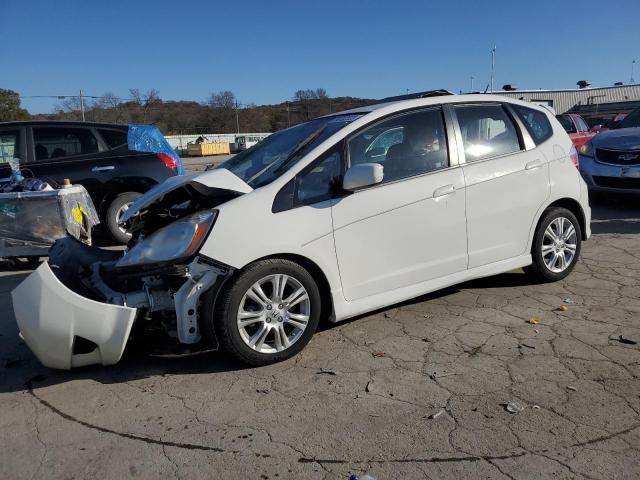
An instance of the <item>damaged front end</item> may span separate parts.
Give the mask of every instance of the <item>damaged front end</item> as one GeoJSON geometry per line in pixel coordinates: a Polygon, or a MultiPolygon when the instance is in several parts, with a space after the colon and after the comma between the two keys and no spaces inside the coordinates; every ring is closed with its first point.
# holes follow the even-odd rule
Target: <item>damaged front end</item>
{"type": "MultiPolygon", "coordinates": [[[[93,364],[111,365],[119,362],[130,335],[154,343],[158,338],[157,332],[162,332],[169,348],[176,340],[191,351],[218,349],[212,327],[201,330],[203,311],[210,316],[217,292],[232,273],[232,268],[198,254],[200,248],[212,230],[217,214],[216,206],[245,192],[212,186],[212,177],[226,177],[213,171],[206,174],[205,183],[194,177],[167,185],[163,184],[143,195],[132,207],[124,220],[134,235],[126,252],[105,250],[83,244],[70,237],[58,240],[50,250],[48,263],[44,263],[12,292],[14,311],[21,334],[30,348],[45,366],[64,369],[93,364]]],[[[154,345],[155,352],[163,351],[154,345]]]]}

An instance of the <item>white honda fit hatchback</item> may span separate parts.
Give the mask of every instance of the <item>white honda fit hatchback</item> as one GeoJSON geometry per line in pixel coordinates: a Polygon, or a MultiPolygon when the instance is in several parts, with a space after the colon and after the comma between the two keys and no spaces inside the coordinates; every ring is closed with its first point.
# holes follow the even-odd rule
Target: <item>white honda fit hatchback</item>
{"type": "Polygon", "coordinates": [[[49,259],[13,291],[14,312],[22,335],[39,359],[48,367],[65,368],[95,363],[112,364],[120,359],[130,334],[143,339],[148,328],[163,329],[193,350],[220,347],[247,364],[260,365],[292,357],[308,343],[321,319],[339,321],[458,283],[523,267],[545,280],[560,280],[570,273],[578,260],[582,240],[590,236],[590,211],[585,183],[578,172],[576,151],[561,125],[544,108],[494,95],[448,95],[386,102],[323,117],[280,131],[209,172],[172,178],[139,198],[122,218],[133,236],[126,252],[109,252],[65,238],[54,245],[49,259]]]}

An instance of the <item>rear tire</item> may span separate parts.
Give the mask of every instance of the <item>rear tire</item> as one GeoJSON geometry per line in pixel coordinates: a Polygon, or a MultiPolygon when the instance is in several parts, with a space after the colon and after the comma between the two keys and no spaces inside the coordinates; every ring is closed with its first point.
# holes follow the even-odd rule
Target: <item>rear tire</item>
{"type": "Polygon", "coordinates": [[[203,328],[213,330],[217,336],[223,349],[243,363],[253,366],[261,366],[285,360],[299,353],[311,339],[319,323],[321,308],[321,297],[315,281],[308,271],[298,264],[288,260],[278,259],[267,259],[249,265],[227,284],[221,293],[213,313],[207,312],[203,328]]]}
{"type": "Polygon", "coordinates": [[[118,195],[111,203],[108,207],[105,214],[104,222],[106,230],[110,237],[116,242],[120,244],[127,244],[131,236],[131,235],[119,227],[118,222],[119,219],[124,212],[137,198],[141,196],[141,193],[137,192],[126,192],[118,195]]]}
{"type": "Polygon", "coordinates": [[[578,261],[581,249],[582,234],[580,223],[574,214],[566,208],[554,207],[544,213],[538,225],[534,238],[531,252],[533,264],[526,270],[542,280],[548,282],[561,280],[570,274],[578,261]]]}

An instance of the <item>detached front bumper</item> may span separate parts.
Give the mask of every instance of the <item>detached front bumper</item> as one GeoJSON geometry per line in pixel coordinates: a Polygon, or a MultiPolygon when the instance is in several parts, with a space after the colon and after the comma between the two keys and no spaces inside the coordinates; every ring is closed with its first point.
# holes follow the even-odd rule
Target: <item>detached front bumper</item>
{"type": "Polygon", "coordinates": [[[43,365],[51,368],[66,369],[93,364],[113,365],[120,360],[129,336],[138,309],[95,301],[84,297],[71,290],[58,279],[46,261],[12,292],[13,307],[18,326],[26,343],[43,365]]]}

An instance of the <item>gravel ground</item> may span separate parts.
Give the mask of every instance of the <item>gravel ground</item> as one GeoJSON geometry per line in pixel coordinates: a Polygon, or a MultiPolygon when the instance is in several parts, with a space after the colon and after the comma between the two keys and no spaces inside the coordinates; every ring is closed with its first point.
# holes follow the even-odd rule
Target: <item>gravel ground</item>
{"type": "Polygon", "coordinates": [[[582,260],[565,282],[537,285],[519,271],[464,284],[340,324],[324,326],[301,355],[282,364],[247,370],[216,353],[181,359],[153,359],[130,349],[121,363],[110,368],[94,367],[67,372],[44,369],[18,338],[9,293],[26,275],[25,271],[0,272],[0,478],[244,478],[347,479],[350,473],[368,472],[377,478],[640,478],[640,349],[640,292],[640,215],[637,200],[624,198],[594,207],[593,238],[584,245],[582,260]],[[536,326],[527,322],[533,317],[541,320],[536,326]]]}

